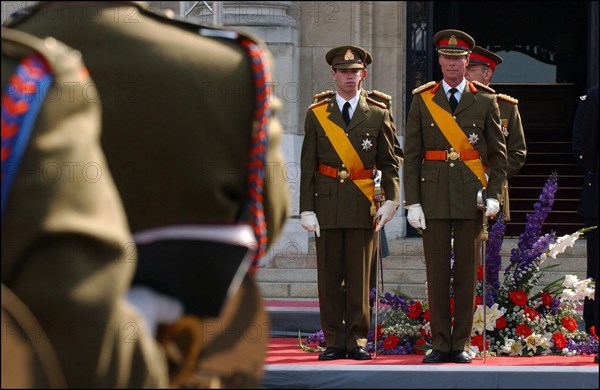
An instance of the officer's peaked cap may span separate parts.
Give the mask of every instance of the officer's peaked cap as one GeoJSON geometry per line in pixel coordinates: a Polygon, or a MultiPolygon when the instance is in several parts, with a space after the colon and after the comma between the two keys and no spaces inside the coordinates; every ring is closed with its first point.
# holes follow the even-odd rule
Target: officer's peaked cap
{"type": "Polygon", "coordinates": [[[487,66],[494,70],[495,70],[496,66],[502,63],[503,59],[499,56],[494,53],[483,48],[479,46],[474,46],[469,60],[469,64],[479,64],[487,66]]]}
{"type": "Polygon", "coordinates": [[[452,29],[447,29],[438,32],[434,35],[433,42],[435,45],[438,53],[444,55],[455,56],[468,55],[475,45],[475,40],[469,35],[463,31],[452,29]]]}
{"type": "Polygon", "coordinates": [[[328,64],[332,66],[333,69],[363,69],[366,65],[372,61],[372,58],[366,50],[358,46],[352,45],[346,45],[331,49],[326,55],[326,60],[328,64]]]}

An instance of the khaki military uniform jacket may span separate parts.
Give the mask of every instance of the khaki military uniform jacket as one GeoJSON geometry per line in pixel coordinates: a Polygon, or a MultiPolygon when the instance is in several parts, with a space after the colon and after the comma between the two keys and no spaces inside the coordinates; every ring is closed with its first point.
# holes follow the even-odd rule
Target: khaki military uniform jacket
{"type": "MultiPolygon", "coordinates": [[[[342,162],[313,111],[309,108],[305,123],[305,137],[302,148],[300,198],[300,211],[315,211],[320,224],[321,229],[342,228],[373,228],[373,218],[370,212],[371,202],[352,181],[329,177],[317,172],[319,163],[338,168],[342,168],[342,162]]],[[[347,130],[335,97],[316,104],[327,104],[328,119],[346,131],[348,138],[362,161],[365,169],[380,169],[382,173],[382,187],[388,200],[399,201],[399,161],[394,152],[394,134],[388,110],[380,103],[371,100],[361,95],[347,130]]]]}
{"type": "MultiPolygon", "coordinates": [[[[29,336],[35,352],[46,372],[46,386],[82,388],[97,387],[163,387],[168,385],[165,359],[139,315],[124,299],[136,266],[132,241],[123,207],[100,145],[100,108],[95,85],[81,61],[80,53],[51,38],[42,40],[25,33],[2,28],[2,84],[4,89],[20,61],[34,51],[42,55],[48,63],[54,78],[54,85],[46,94],[8,196],[2,227],[2,261],[3,305],[29,336]],[[22,301],[23,309],[11,310],[15,301],[22,301]],[[19,321],[23,312],[30,312],[31,320],[19,321]],[[65,384],[56,384],[61,376],[65,384]],[[5,294],[4,286],[12,292],[5,294]]],[[[26,364],[21,364],[18,370],[3,371],[3,386],[44,386],[26,364]],[[14,382],[21,376],[31,382],[25,384],[14,382]]],[[[19,361],[24,355],[5,356],[4,350],[19,339],[15,332],[2,343],[4,369],[5,358],[19,361]]]]}
{"type": "MultiPolygon", "coordinates": [[[[171,19],[138,2],[40,2],[27,14],[7,21],[12,27],[41,37],[54,36],[80,51],[98,88],[98,93],[103,105],[101,143],[126,211],[127,220],[133,234],[167,226],[237,226],[246,209],[248,194],[247,173],[256,106],[256,92],[249,55],[236,38],[242,34],[171,19]],[[46,14],[65,16],[50,19],[46,14]]],[[[269,322],[260,291],[253,278],[247,275],[246,280],[221,313],[203,328],[200,366],[211,384],[213,374],[233,387],[256,387],[260,384],[269,333],[269,322]],[[260,324],[260,338],[250,340],[239,333],[232,337],[232,329],[242,329],[250,324],[260,324]]],[[[264,205],[268,244],[277,239],[287,219],[289,202],[288,186],[282,173],[284,162],[279,146],[283,129],[273,117],[269,123],[265,174],[264,205]]],[[[208,253],[198,253],[196,272],[186,272],[191,278],[206,272],[202,261],[212,261],[208,253]]],[[[189,283],[181,288],[206,288],[196,299],[211,299],[211,289],[198,283],[189,283]]],[[[182,272],[176,266],[160,275],[167,278],[182,272]]],[[[242,33],[246,38],[264,47],[260,40],[242,33]]],[[[170,264],[168,254],[164,264],[170,264]]]]}
{"type": "MultiPolygon", "coordinates": [[[[424,150],[449,150],[451,146],[429,112],[421,95],[427,93],[434,93],[433,101],[447,111],[451,112],[449,103],[441,84],[431,82],[415,90],[407,120],[406,139],[404,163],[405,205],[421,204],[427,219],[473,219],[481,217],[481,212],[477,208],[477,192],[482,188],[482,184],[473,172],[461,161],[424,161],[424,150]]],[[[495,96],[487,93],[479,93],[477,89],[467,84],[454,114],[456,121],[467,137],[471,137],[473,148],[479,151],[482,157],[487,157],[487,163],[491,171],[487,188],[487,196],[500,200],[507,169],[505,141],[500,128],[499,111],[495,96]]]]}

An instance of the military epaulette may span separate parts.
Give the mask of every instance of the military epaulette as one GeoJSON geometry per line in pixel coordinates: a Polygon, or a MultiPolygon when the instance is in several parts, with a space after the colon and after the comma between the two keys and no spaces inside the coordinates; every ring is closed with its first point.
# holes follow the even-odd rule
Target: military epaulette
{"type": "Polygon", "coordinates": [[[337,92],[330,90],[329,90],[322,92],[318,93],[313,96],[313,103],[315,103],[319,102],[319,100],[325,97],[330,97],[335,95],[336,93],[337,92]]]}
{"type": "Polygon", "coordinates": [[[322,100],[318,102],[311,104],[308,108],[308,110],[311,110],[315,108],[316,107],[320,106],[324,104],[327,104],[331,99],[332,98],[329,98],[322,100]]]}
{"type": "Polygon", "coordinates": [[[518,104],[518,99],[517,99],[505,94],[498,94],[495,96],[500,99],[516,105],[518,104]]]}
{"type": "Polygon", "coordinates": [[[480,82],[476,81],[471,81],[477,88],[482,89],[490,93],[495,94],[496,92],[495,90],[488,86],[480,82]]]}
{"type": "Polygon", "coordinates": [[[370,97],[367,96],[366,99],[369,102],[376,105],[381,108],[385,109],[389,109],[388,108],[384,103],[380,102],[379,102],[375,100],[370,97]]]}
{"type": "Polygon", "coordinates": [[[375,95],[375,96],[380,98],[391,102],[392,98],[391,96],[384,93],[380,91],[376,90],[369,90],[371,91],[367,91],[368,95],[375,95]]]}
{"type": "Polygon", "coordinates": [[[412,94],[417,94],[432,88],[438,83],[434,81],[432,81],[413,89],[412,94]]]}

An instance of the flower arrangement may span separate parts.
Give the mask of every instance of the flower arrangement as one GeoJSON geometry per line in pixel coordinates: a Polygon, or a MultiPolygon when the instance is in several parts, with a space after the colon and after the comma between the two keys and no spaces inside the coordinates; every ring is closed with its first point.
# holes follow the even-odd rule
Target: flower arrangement
{"type": "MultiPolygon", "coordinates": [[[[552,173],[546,183],[538,200],[534,205],[534,212],[526,216],[527,222],[524,232],[520,235],[517,247],[512,249],[509,266],[504,270],[504,280],[500,282],[501,259],[500,252],[504,238],[505,224],[503,213],[499,213],[491,229],[486,247],[485,292],[485,311],[483,304],[483,268],[479,269],[476,303],[471,342],[471,355],[482,355],[484,350],[490,355],[530,356],[543,354],[572,355],[598,353],[598,339],[593,328],[591,334],[578,330],[577,321],[582,319],[576,308],[585,297],[594,298],[595,281],[588,279],[580,280],[574,275],[567,275],[539,289],[538,284],[544,271],[557,265],[543,266],[548,257],[554,258],[573,245],[582,234],[597,227],[585,228],[556,239],[554,232],[542,234],[542,226],[552,207],[557,186],[557,173],[552,173]]],[[[374,331],[369,331],[367,350],[381,354],[424,354],[431,346],[428,303],[412,299],[398,291],[384,293],[379,299],[377,338],[374,331]]],[[[305,351],[320,351],[321,347],[311,348],[311,344],[324,345],[324,334],[320,331],[305,338],[304,343],[299,334],[299,344],[305,351]]],[[[376,292],[372,289],[371,298],[375,298],[376,292]]]]}

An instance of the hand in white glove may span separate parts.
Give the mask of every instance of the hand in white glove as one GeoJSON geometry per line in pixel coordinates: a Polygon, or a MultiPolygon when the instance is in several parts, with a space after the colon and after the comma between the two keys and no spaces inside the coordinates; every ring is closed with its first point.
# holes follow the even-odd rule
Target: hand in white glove
{"type": "Polygon", "coordinates": [[[156,335],[158,325],[163,324],[169,324],[174,322],[182,316],[184,312],[183,304],[178,300],[172,297],[165,295],[145,286],[135,286],[130,288],[127,294],[127,300],[142,313],[153,335],[156,335]]]}
{"type": "Polygon", "coordinates": [[[375,221],[380,217],[381,217],[379,221],[376,226],[375,231],[379,232],[384,225],[391,220],[392,220],[395,215],[396,211],[398,207],[398,203],[391,200],[386,200],[383,204],[377,211],[374,217],[375,221]]]}
{"type": "Polygon", "coordinates": [[[301,219],[301,226],[309,232],[316,232],[317,237],[320,237],[320,226],[316,214],[312,211],[305,211],[300,213],[301,219]]]}
{"type": "Polygon", "coordinates": [[[492,218],[498,213],[500,208],[498,200],[490,198],[486,199],[486,209],[485,216],[491,216],[492,218]]]}
{"type": "Polygon", "coordinates": [[[426,229],[426,225],[424,213],[420,204],[415,204],[407,206],[408,212],[407,219],[411,226],[417,229],[426,229]]]}

